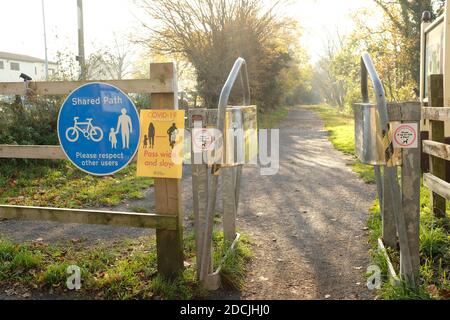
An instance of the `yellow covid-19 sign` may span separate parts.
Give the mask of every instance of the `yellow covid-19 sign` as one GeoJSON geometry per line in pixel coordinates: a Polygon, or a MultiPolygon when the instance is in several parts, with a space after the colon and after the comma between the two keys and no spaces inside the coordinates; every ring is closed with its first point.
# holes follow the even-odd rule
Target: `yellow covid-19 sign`
{"type": "Polygon", "coordinates": [[[138,151],[137,176],[159,178],[166,178],[181,179],[182,175],[183,150],[184,146],[184,110],[141,110],[140,116],[141,132],[141,137],[138,151]]]}

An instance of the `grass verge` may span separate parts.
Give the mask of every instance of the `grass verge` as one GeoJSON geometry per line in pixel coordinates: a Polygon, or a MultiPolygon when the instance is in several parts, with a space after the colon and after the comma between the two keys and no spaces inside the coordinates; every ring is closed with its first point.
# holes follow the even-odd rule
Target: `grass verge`
{"type": "MultiPolygon", "coordinates": [[[[421,195],[421,220],[419,237],[420,243],[420,258],[421,262],[420,273],[420,285],[415,289],[409,288],[406,284],[402,283],[399,287],[394,287],[387,280],[379,293],[382,298],[391,300],[418,299],[450,299],[450,238],[449,234],[450,228],[450,220],[448,217],[444,218],[436,218],[430,210],[429,193],[428,189],[422,188],[421,195]]],[[[369,220],[368,224],[370,232],[369,242],[372,248],[371,253],[375,263],[381,267],[384,278],[387,278],[387,268],[384,268],[377,256],[377,239],[381,237],[382,232],[381,215],[378,200],[369,212],[369,220]]],[[[399,270],[400,262],[399,251],[389,250],[388,254],[395,269],[399,270]]]]}
{"type": "MultiPolygon", "coordinates": [[[[0,286],[11,288],[21,287],[23,291],[33,291],[47,292],[72,299],[157,299],[172,300],[177,299],[186,300],[198,298],[204,298],[208,295],[201,287],[196,279],[196,264],[194,250],[195,239],[191,233],[185,237],[185,271],[179,278],[173,281],[166,280],[157,275],[156,243],[153,236],[132,240],[122,241],[111,244],[100,244],[94,247],[87,247],[81,242],[71,242],[58,245],[51,245],[37,242],[22,244],[16,244],[5,239],[0,239],[0,286]],[[81,289],[77,291],[71,291],[67,289],[66,282],[68,277],[67,268],[74,265],[79,266],[81,273],[81,289]]],[[[236,249],[225,261],[222,270],[224,282],[235,289],[240,289],[244,280],[246,266],[251,256],[249,241],[244,237],[239,243],[236,249]]],[[[223,233],[217,231],[213,237],[215,252],[214,259],[216,268],[230,245],[223,240],[223,233]]]]}
{"type": "Polygon", "coordinates": [[[143,190],[153,185],[153,179],[135,177],[136,165],[132,164],[114,176],[97,177],[86,174],[77,169],[66,161],[28,161],[19,164],[13,160],[8,162],[2,160],[0,174],[0,204],[35,206],[50,206],[60,208],[78,208],[108,206],[115,206],[125,200],[143,198],[143,190]]]}
{"type": "MultiPolygon", "coordinates": [[[[383,286],[378,292],[380,297],[384,299],[450,299],[450,238],[449,234],[450,228],[450,221],[448,217],[441,219],[434,217],[430,209],[429,191],[422,187],[421,195],[420,255],[421,259],[420,277],[421,281],[420,285],[415,291],[403,284],[397,287],[392,286],[388,280],[387,264],[383,256],[378,250],[377,239],[381,237],[382,232],[381,215],[378,200],[375,201],[373,206],[369,211],[369,218],[367,224],[370,232],[369,237],[369,242],[371,246],[370,254],[374,263],[379,266],[382,272],[383,286]]],[[[354,125],[353,116],[326,105],[308,107],[324,120],[326,129],[330,132],[330,140],[337,149],[347,154],[354,156],[354,125]]],[[[364,181],[370,183],[374,183],[373,167],[359,163],[355,157],[355,162],[352,166],[354,171],[358,173],[364,181]]],[[[389,249],[388,254],[395,268],[399,271],[399,253],[389,249]]]]}
{"type": "Polygon", "coordinates": [[[375,183],[375,179],[373,167],[361,163],[357,160],[355,152],[354,129],[354,120],[353,115],[338,110],[338,109],[325,105],[319,105],[315,106],[304,106],[307,108],[317,113],[324,122],[326,130],[329,132],[329,139],[337,150],[341,151],[345,154],[353,156],[354,160],[352,167],[353,171],[357,173],[364,182],[369,183],[375,183]]]}
{"type": "Polygon", "coordinates": [[[261,129],[271,129],[276,128],[283,119],[288,115],[290,108],[291,107],[286,106],[282,106],[273,110],[262,112],[264,111],[259,110],[258,115],[258,127],[261,129]]]}

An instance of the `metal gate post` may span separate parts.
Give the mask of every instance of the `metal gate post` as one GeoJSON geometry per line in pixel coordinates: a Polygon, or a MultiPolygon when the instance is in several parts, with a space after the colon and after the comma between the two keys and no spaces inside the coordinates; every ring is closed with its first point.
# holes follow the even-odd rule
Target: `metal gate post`
{"type": "MultiPolygon", "coordinates": [[[[214,160],[218,152],[224,152],[226,147],[224,134],[226,113],[229,97],[234,84],[238,76],[240,75],[243,87],[244,99],[244,105],[250,105],[250,91],[246,63],[244,59],[238,57],[226,81],[221,93],[218,106],[217,127],[216,127],[221,134],[217,139],[213,156],[214,160]]],[[[212,255],[211,250],[215,208],[217,196],[218,182],[221,169],[222,158],[219,163],[215,163],[212,168],[207,206],[206,217],[206,226],[203,237],[202,254],[200,264],[200,280],[206,286],[216,283],[213,281],[208,283],[209,269],[208,265],[212,255]]],[[[239,188],[240,184],[235,182],[240,175],[240,171],[236,170],[231,175],[233,181],[227,181],[226,183],[239,188]]],[[[240,191],[233,188],[234,195],[230,201],[234,213],[236,209],[236,194],[240,191]]],[[[228,224],[227,229],[231,232],[232,227],[228,224]]],[[[225,220],[229,221],[229,215],[225,220]]],[[[224,213],[224,215],[229,213],[224,213]]]]}
{"type": "MultiPolygon", "coordinates": [[[[372,59],[368,53],[362,54],[362,74],[366,79],[362,84],[365,82],[366,88],[363,92],[363,97],[367,98],[367,75],[370,75],[376,98],[377,106],[383,138],[386,143],[386,160],[387,164],[384,168],[384,174],[385,178],[384,182],[382,199],[383,205],[383,209],[387,208],[387,204],[392,206],[398,233],[401,253],[403,258],[401,262],[401,269],[405,279],[408,284],[414,287],[416,286],[415,272],[413,270],[413,265],[410,247],[408,239],[408,233],[405,214],[404,214],[397,172],[397,167],[389,165],[393,151],[392,143],[389,140],[389,122],[386,98],[382,84],[375,70],[372,59]]],[[[384,218],[388,211],[383,211],[384,218]]]]}
{"type": "Polygon", "coordinates": [[[226,168],[222,168],[221,171],[222,184],[223,206],[223,223],[224,237],[225,241],[231,242],[235,239],[236,235],[236,218],[238,206],[236,196],[238,192],[236,186],[237,178],[237,167],[230,167],[226,168]]]}
{"type": "MultiPolygon", "coordinates": [[[[393,204],[388,197],[385,202],[385,195],[392,193],[391,186],[387,175],[382,175],[382,167],[378,165],[374,165],[374,171],[376,182],[379,201],[379,205],[382,218],[382,235],[384,244],[391,248],[395,248],[397,243],[397,232],[395,224],[395,217],[393,204]]],[[[361,91],[364,103],[369,103],[368,72],[366,65],[366,61],[362,58],[361,61],[361,91]]],[[[382,86],[380,81],[379,84],[374,88],[377,99],[378,108],[386,103],[382,86]],[[379,99],[383,100],[378,103],[379,99]]],[[[376,82],[379,81],[378,76],[376,74],[371,74],[371,80],[376,82]]]]}
{"type": "MultiPolygon", "coordinates": [[[[199,149],[195,147],[193,133],[197,130],[207,127],[207,111],[203,109],[201,110],[194,110],[189,113],[189,121],[192,135],[191,144],[191,161],[192,179],[193,201],[194,224],[196,245],[197,267],[197,278],[200,278],[201,268],[201,261],[203,254],[203,239],[206,226],[206,216],[208,196],[209,175],[208,164],[204,162],[205,156],[205,152],[199,152],[199,149]]],[[[208,269],[208,273],[212,272],[213,268],[212,257],[211,257],[208,269]]]]}

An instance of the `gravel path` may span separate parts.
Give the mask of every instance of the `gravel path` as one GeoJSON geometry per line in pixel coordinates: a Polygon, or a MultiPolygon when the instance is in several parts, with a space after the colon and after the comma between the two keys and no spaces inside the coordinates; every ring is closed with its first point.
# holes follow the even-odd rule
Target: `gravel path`
{"type": "MultiPolygon", "coordinates": [[[[222,299],[373,299],[372,295],[366,288],[363,274],[370,263],[368,255],[367,233],[364,229],[368,210],[375,196],[375,187],[364,183],[353,173],[348,165],[352,160],[334,149],[329,141],[321,120],[312,112],[300,107],[292,110],[280,126],[280,169],[278,174],[273,176],[260,176],[258,168],[245,168],[242,183],[238,228],[248,235],[254,244],[254,259],[250,267],[247,283],[242,293],[219,292],[213,298],[222,299]]],[[[154,231],[103,226],[91,226],[71,224],[65,225],[47,222],[5,221],[0,223],[0,234],[18,241],[28,241],[42,238],[47,242],[83,238],[88,242],[109,241],[152,234],[154,231]]],[[[186,217],[192,210],[191,180],[187,167],[183,184],[184,202],[186,217]]],[[[113,209],[128,211],[131,205],[147,206],[151,211],[154,197],[152,190],[148,190],[145,200],[122,206],[113,209]]],[[[0,299],[6,298],[0,289],[0,299]]]]}
{"type": "Polygon", "coordinates": [[[322,121],[310,110],[301,107],[291,110],[287,117],[280,125],[280,169],[278,175],[261,177],[257,168],[246,168],[243,181],[239,222],[238,227],[250,236],[254,244],[255,258],[252,263],[248,281],[241,298],[248,299],[373,299],[372,295],[365,286],[364,273],[369,264],[366,224],[367,212],[375,197],[375,186],[364,184],[348,165],[352,160],[336,150],[328,140],[322,121]]]}

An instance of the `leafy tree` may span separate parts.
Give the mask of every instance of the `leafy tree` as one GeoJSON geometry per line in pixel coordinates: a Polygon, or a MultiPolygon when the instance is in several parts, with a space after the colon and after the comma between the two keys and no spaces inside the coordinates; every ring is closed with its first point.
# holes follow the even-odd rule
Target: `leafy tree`
{"type": "MultiPolygon", "coordinates": [[[[152,25],[143,22],[151,36],[139,40],[150,48],[153,52],[163,55],[182,57],[194,66],[197,83],[197,90],[202,98],[206,107],[216,108],[221,88],[236,58],[241,57],[245,58],[248,64],[252,95],[260,107],[271,109],[285,101],[288,89],[284,87],[283,77],[295,76],[295,71],[289,74],[287,70],[294,66],[295,58],[292,53],[296,49],[288,40],[299,27],[291,20],[279,17],[274,13],[278,2],[270,7],[265,7],[262,1],[254,0],[144,0],[142,6],[152,21],[152,25]]],[[[290,84],[291,89],[297,86],[290,84]]]]}
{"type": "Polygon", "coordinates": [[[341,109],[344,108],[346,97],[348,93],[350,85],[354,79],[351,76],[354,70],[354,66],[348,66],[348,62],[352,60],[352,54],[350,51],[351,47],[347,46],[346,40],[338,35],[340,34],[337,32],[336,40],[330,36],[327,41],[325,52],[316,65],[314,77],[314,86],[317,87],[321,94],[323,99],[328,103],[341,109]]]}
{"type": "Polygon", "coordinates": [[[356,25],[353,33],[343,39],[339,37],[329,48],[326,55],[321,59],[318,65],[318,71],[315,75],[315,82],[321,90],[326,101],[337,106],[350,108],[351,104],[361,99],[360,94],[360,57],[363,51],[368,51],[374,59],[376,69],[383,83],[388,99],[392,101],[411,100],[416,100],[419,86],[420,62],[420,29],[422,13],[426,10],[431,10],[435,16],[442,5],[442,1],[422,0],[372,0],[378,4],[380,12],[370,12],[366,9],[353,13],[353,19],[356,25]],[[373,19],[380,13],[383,19],[373,19]]]}
{"type": "Polygon", "coordinates": [[[420,34],[422,17],[423,11],[429,11],[434,14],[443,6],[446,0],[373,0],[383,11],[388,22],[387,28],[398,36],[397,41],[402,47],[402,53],[408,61],[409,68],[409,72],[415,84],[418,88],[420,81],[420,56],[420,34]]]}

